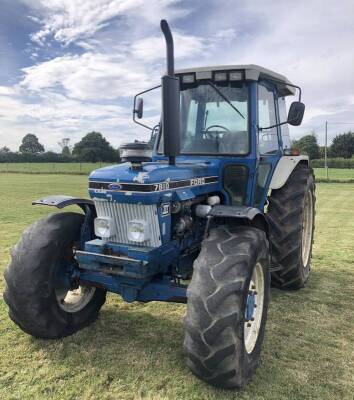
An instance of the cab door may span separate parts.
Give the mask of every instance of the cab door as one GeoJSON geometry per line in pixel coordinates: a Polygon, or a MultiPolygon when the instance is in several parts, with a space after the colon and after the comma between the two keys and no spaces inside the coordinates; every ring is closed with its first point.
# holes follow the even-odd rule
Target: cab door
{"type": "MultiPolygon", "coordinates": [[[[278,161],[282,154],[279,137],[278,126],[273,128],[258,130],[257,145],[257,161],[253,192],[253,206],[263,210],[271,177],[278,161]]],[[[276,102],[277,98],[274,87],[266,82],[259,82],[257,92],[258,127],[265,127],[272,126],[278,123],[277,110],[276,102]]]]}

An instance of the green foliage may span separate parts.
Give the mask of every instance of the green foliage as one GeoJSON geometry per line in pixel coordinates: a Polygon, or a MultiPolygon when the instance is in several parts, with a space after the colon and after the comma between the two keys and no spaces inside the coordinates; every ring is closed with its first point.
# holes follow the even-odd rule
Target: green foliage
{"type": "Polygon", "coordinates": [[[84,161],[91,162],[103,162],[116,163],[120,162],[119,150],[114,149],[104,137],[99,132],[91,132],[84,136],[74,147],[73,153],[71,154],[69,146],[63,146],[61,154],[49,151],[44,153],[44,147],[38,142],[38,138],[34,134],[29,134],[24,137],[18,153],[13,152],[7,147],[0,148],[0,163],[59,163],[84,161]]]}
{"type": "Polygon", "coordinates": [[[62,150],[62,153],[61,154],[65,156],[69,157],[71,156],[71,152],[69,147],[68,146],[64,146],[62,150]]]}
{"type": "Polygon", "coordinates": [[[4,147],[0,148],[0,154],[5,154],[10,153],[10,149],[6,146],[2,146],[4,147]]]}
{"type": "Polygon", "coordinates": [[[54,163],[61,163],[72,162],[74,158],[70,155],[68,156],[61,154],[55,153],[50,151],[41,153],[30,153],[0,152],[0,163],[45,163],[49,162],[54,163]]]}
{"type": "Polygon", "coordinates": [[[309,156],[310,159],[315,159],[319,158],[320,152],[319,146],[317,142],[317,138],[314,133],[304,136],[298,140],[294,140],[293,143],[293,147],[299,149],[301,153],[301,154],[305,154],[309,156]]]}
{"type": "Polygon", "coordinates": [[[108,162],[117,161],[117,153],[112,147],[107,140],[103,137],[101,133],[93,131],[89,133],[82,138],[80,142],[76,143],[73,150],[73,155],[77,157],[81,161],[96,162],[101,161],[108,162]]]}
{"type": "MultiPolygon", "coordinates": [[[[338,169],[345,168],[354,168],[354,158],[344,159],[346,158],[328,158],[327,160],[327,164],[329,168],[340,168],[338,169]]],[[[317,159],[311,160],[311,166],[314,168],[324,168],[325,166],[325,161],[322,157],[321,159],[317,159]]]]}
{"type": "Polygon", "coordinates": [[[325,156],[325,146],[319,146],[319,159],[324,158],[325,156]]]}
{"type": "Polygon", "coordinates": [[[333,157],[342,157],[346,159],[347,159],[351,158],[354,153],[354,133],[350,131],[350,132],[338,135],[334,138],[330,147],[330,156],[333,157]]]}
{"type": "Polygon", "coordinates": [[[22,140],[22,144],[20,145],[19,150],[21,153],[25,153],[36,154],[44,152],[44,145],[40,144],[36,135],[30,133],[26,135],[25,135],[22,140]]]}

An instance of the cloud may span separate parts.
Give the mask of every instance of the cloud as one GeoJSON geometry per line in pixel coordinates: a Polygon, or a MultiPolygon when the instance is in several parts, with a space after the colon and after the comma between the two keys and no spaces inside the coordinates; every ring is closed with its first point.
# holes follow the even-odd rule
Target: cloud
{"type": "MultiPolygon", "coordinates": [[[[313,129],[319,132],[319,139],[323,143],[323,128],[325,119],[334,120],[335,116],[353,121],[354,107],[350,100],[354,90],[354,52],[350,50],[354,42],[354,31],[353,26],[354,4],[351,0],[345,0],[335,3],[330,3],[317,0],[292,2],[288,1],[278,2],[267,0],[247,2],[238,2],[236,23],[234,14],[224,11],[235,6],[235,0],[225,0],[222,7],[215,7],[211,12],[214,16],[214,20],[222,20],[224,29],[234,26],[238,28],[234,33],[235,39],[227,43],[227,51],[224,46],[215,46],[215,52],[205,61],[220,64],[232,64],[255,63],[283,74],[303,88],[303,100],[306,104],[305,119],[301,127],[291,128],[292,137],[297,137],[313,129]]],[[[342,127],[333,125],[330,134],[331,138],[342,127]]]]}
{"type": "MultiPolygon", "coordinates": [[[[46,146],[47,149],[57,149],[57,143],[64,136],[69,136],[73,142],[78,141],[84,133],[94,130],[102,131],[114,146],[118,146],[123,139],[119,133],[123,132],[129,137],[133,137],[134,127],[131,121],[131,109],[114,104],[100,104],[80,101],[68,98],[61,94],[50,92],[41,93],[40,97],[35,99],[31,102],[24,102],[22,89],[18,89],[16,94],[8,95],[0,95],[0,117],[1,121],[0,132],[0,143],[5,143],[15,151],[18,147],[21,139],[27,132],[34,132],[46,146]]],[[[140,135],[146,133],[140,131],[140,135]]]]}
{"type": "Polygon", "coordinates": [[[89,52],[82,55],[69,55],[55,58],[49,61],[41,63],[37,65],[23,69],[25,75],[23,79],[20,83],[20,86],[34,92],[40,92],[46,89],[50,89],[58,91],[62,90],[68,97],[83,100],[93,100],[97,101],[102,100],[112,99],[120,97],[130,97],[140,90],[142,83],[151,85],[152,78],[148,73],[148,69],[144,70],[141,66],[134,66],[125,60],[120,56],[92,53],[89,52]]]}
{"type": "MultiPolygon", "coordinates": [[[[175,54],[175,59],[194,59],[201,56],[210,50],[212,43],[211,41],[203,38],[191,35],[186,35],[179,32],[174,32],[175,54]]],[[[165,58],[166,49],[163,37],[160,35],[158,36],[149,37],[138,40],[131,45],[131,55],[141,60],[148,61],[158,61],[165,58]]]]}
{"type": "MultiPolygon", "coordinates": [[[[8,144],[15,149],[23,135],[31,130],[53,149],[61,137],[71,137],[73,142],[91,129],[100,130],[115,145],[134,137],[147,138],[148,132],[131,123],[131,102],[134,94],[158,83],[165,68],[165,47],[163,38],[159,31],[159,18],[167,18],[171,23],[175,39],[176,69],[192,66],[256,63],[281,73],[303,88],[303,99],[306,104],[305,120],[301,127],[291,128],[292,137],[297,137],[313,129],[319,134],[319,140],[323,142],[324,121],[352,121],[354,113],[354,52],[350,50],[354,41],[353,23],[354,3],[350,0],[325,4],[319,0],[274,2],[269,0],[242,1],[226,0],[221,3],[208,0],[189,2],[174,0],[161,1],[125,0],[20,0],[28,6],[30,19],[37,31],[32,31],[30,44],[26,56],[25,68],[16,72],[16,80],[12,77],[0,87],[0,145],[8,144]]],[[[159,119],[159,93],[154,97],[147,99],[145,110],[152,124],[159,119]]],[[[329,137],[352,126],[339,126],[330,125],[329,137]]]]}
{"type": "Polygon", "coordinates": [[[179,7],[174,7],[182,3],[177,0],[149,0],[149,2],[142,0],[41,0],[34,6],[30,1],[26,1],[28,5],[33,7],[42,14],[41,18],[34,18],[41,23],[42,28],[31,36],[32,40],[41,45],[45,43],[48,37],[52,37],[57,41],[65,45],[67,45],[75,41],[92,37],[98,31],[109,26],[114,19],[132,17],[136,19],[140,18],[148,22],[156,21],[159,16],[167,16],[171,19],[187,15],[189,10],[179,7]]]}

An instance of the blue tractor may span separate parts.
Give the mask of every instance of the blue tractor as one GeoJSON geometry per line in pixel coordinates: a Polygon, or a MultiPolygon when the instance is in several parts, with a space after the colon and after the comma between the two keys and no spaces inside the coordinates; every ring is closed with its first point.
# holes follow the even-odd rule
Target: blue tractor
{"type": "MultiPolygon", "coordinates": [[[[250,380],[258,364],[267,316],[270,283],[281,289],[297,289],[303,287],[309,277],[314,228],[315,183],[314,176],[307,157],[298,155],[291,148],[287,125],[300,125],[304,111],[300,88],[281,75],[256,65],[237,65],[196,68],[174,71],[173,40],[168,24],[164,20],[160,22],[167,46],[167,72],[161,80],[162,104],[161,122],[154,130],[150,142],[135,142],[121,146],[122,164],[98,169],[90,174],[88,186],[90,200],[66,196],[51,196],[33,203],[60,208],[75,204],[82,209],[82,213],[64,212],[51,214],[29,227],[13,250],[11,263],[5,273],[7,286],[4,297],[9,309],[9,316],[24,332],[39,338],[60,338],[74,333],[94,321],[105,301],[107,291],[119,294],[126,302],[164,301],[186,303],[184,350],[188,365],[195,375],[213,385],[226,388],[242,387],[250,380]],[[300,98],[291,104],[286,116],[285,97],[297,93],[300,98]]],[[[143,99],[135,97],[133,119],[142,125],[143,99]]]]}

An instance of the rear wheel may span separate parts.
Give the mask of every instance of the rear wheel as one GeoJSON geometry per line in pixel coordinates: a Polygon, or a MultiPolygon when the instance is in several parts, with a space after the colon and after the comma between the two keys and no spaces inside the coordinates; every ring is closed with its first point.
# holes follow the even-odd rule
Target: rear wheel
{"type": "Polygon", "coordinates": [[[250,380],[258,364],[264,334],[269,298],[269,288],[270,280],[268,266],[269,260],[268,245],[265,233],[255,228],[222,226],[211,230],[208,238],[203,242],[201,251],[194,265],[194,271],[187,293],[188,301],[185,322],[185,334],[184,347],[187,357],[187,364],[198,377],[211,384],[225,388],[242,387],[250,380]]]}
{"type": "Polygon", "coordinates": [[[20,241],[13,250],[11,262],[5,273],[6,287],[4,299],[9,307],[9,316],[21,329],[32,336],[44,338],[57,338],[69,335],[88,325],[95,320],[101,307],[105,303],[106,291],[77,283],[72,275],[77,266],[74,257],[74,250],[80,240],[81,228],[84,218],[83,214],[71,213],[57,213],[44,218],[36,222],[25,231],[20,241]]]}
{"type": "Polygon", "coordinates": [[[312,248],[314,232],[315,212],[315,182],[312,168],[305,164],[298,164],[283,187],[272,191],[269,202],[267,217],[269,224],[271,253],[272,257],[271,261],[272,269],[272,284],[277,287],[284,289],[298,289],[304,286],[309,276],[311,265],[312,248]]]}

